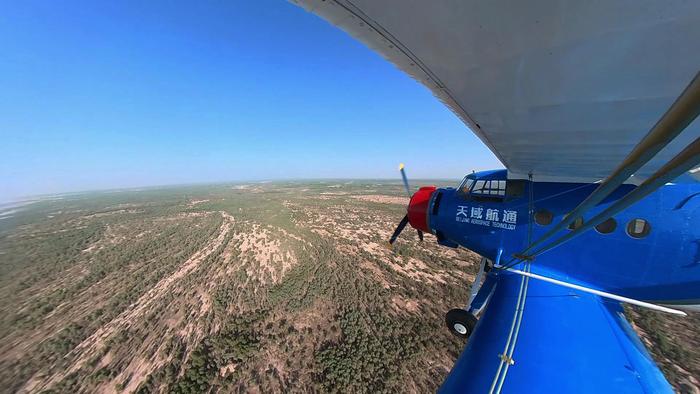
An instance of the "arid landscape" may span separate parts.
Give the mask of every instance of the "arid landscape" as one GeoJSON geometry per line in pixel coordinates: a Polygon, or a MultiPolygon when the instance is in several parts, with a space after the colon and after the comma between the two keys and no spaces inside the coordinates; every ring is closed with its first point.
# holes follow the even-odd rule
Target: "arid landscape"
{"type": "MultiPolygon", "coordinates": [[[[421,244],[413,231],[405,231],[392,251],[386,246],[388,237],[405,212],[406,201],[400,183],[369,181],[298,182],[235,184],[105,192],[48,197],[20,207],[0,207],[0,392],[110,393],[125,392],[432,392],[440,385],[465,344],[444,329],[444,312],[464,304],[480,258],[467,250],[439,247],[431,235],[421,244]]],[[[698,392],[700,371],[699,315],[680,318],[634,309],[627,313],[678,392],[698,392]]]]}

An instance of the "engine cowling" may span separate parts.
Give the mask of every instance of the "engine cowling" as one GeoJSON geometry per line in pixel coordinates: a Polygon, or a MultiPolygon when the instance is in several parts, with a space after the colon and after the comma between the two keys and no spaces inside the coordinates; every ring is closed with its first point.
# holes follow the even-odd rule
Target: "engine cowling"
{"type": "Polygon", "coordinates": [[[430,233],[431,232],[428,225],[428,213],[429,203],[433,193],[435,192],[436,188],[435,186],[422,186],[411,198],[408,207],[408,214],[409,224],[415,229],[430,233]]]}

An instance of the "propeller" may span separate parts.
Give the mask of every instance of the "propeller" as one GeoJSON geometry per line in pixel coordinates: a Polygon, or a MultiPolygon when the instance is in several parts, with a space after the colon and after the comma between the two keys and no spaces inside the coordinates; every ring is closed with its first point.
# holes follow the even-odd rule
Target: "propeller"
{"type": "Polygon", "coordinates": [[[402,219],[392,235],[389,241],[389,244],[392,245],[409,222],[409,218],[407,213],[402,219]]]}
{"type": "MultiPolygon", "coordinates": [[[[389,244],[392,245],[409,222],[409,217],[407,213],[400,222],[389,240],[389,244]]],[[[408,180],[404,168],[405,167],[402,162],[399,167],[405,189],[410,200],[412,196],[409,185],[408,180]]],[[[424,238],[422,230],[417,230],[419,239],[422,242],[424,238]]]]}
{"type": "Polygon", "coordinates": [[[402,178],[405,189],[409,198],[411,198],[411,194],[409,185],[407,177],[405,173],[405,167],[403,163],[399,164],[399,168],[402,178]]]}

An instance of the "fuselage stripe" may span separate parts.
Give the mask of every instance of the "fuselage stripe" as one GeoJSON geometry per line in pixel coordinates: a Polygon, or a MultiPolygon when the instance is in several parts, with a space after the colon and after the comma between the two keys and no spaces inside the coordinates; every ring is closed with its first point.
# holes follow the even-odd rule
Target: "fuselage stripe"
{"type": "MultiPolygon", "coordinates": [[[[514,351],[518,338],[526,301],[529,282],[529,277],[526,277],[523,294],[522,300],[518,310],[519,314],[513,341],[511,342],[509,351],[507,355],[507,360],[511,361],[505,364],[505,367],[500,379],[496,392],[500,393],[510,366],[512,363],[514,351]]],[[[530,271],[530,265],[529,262],[525,268],[526,273],[530,271]]]]}
{"type": "MultiPolygon", "coordinates": [[[[501,361],[493,380],[489,392],[490,394],[495,392],[497,382],[499,382],[499,377],[504,369],[504,365],[507,364],[507,357],[516,327],[520,323],[519,315],[521,315],[524,304],[522,301],[526,287],[527,279],[524,275],[521,279],[520,287],[513,318],[510,330],[502,355],[500,355],[501,361]]],[[[524,269],[529,269],[529,264],[528,266],[524,269]]],[[[500,392],[500,384],[498,391],[500,392]]],[[[507,366],[505,370],[507,371],[507,366]]]]}

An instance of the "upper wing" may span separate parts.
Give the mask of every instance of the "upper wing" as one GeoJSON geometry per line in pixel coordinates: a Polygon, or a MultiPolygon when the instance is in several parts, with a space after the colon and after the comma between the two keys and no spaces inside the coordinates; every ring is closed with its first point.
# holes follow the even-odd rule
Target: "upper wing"
{"type": "MultiPolygon", "coordinates": [[[[646,1],[632,0],[598,1],[554,0],[519,1],[433,0],[293,0],[359,39],[429,88],[469,126],[509,169],[509,177],[524,177],[532,171],[537,180],[596,181],[608,175],[653,126],[696,74],[700,66],[700,1],[646,1]]],[[[648,176],[700,134],[700,121],[695,121],[680,137],[637,173],[638,178],[648,176]]]]}
{"type": "Polygon", "coordinates": [[[546,392],[563,393],[602,392],[627,393],[669,393],[673,391],[625,319],[619,304],[605,300],[589,293],[580,292],[537,280],[504,272],[497,274],[496,286],[484,313],[471,336],[465,349],[440,389],[443,393],[542,393],[546,392]]]}

